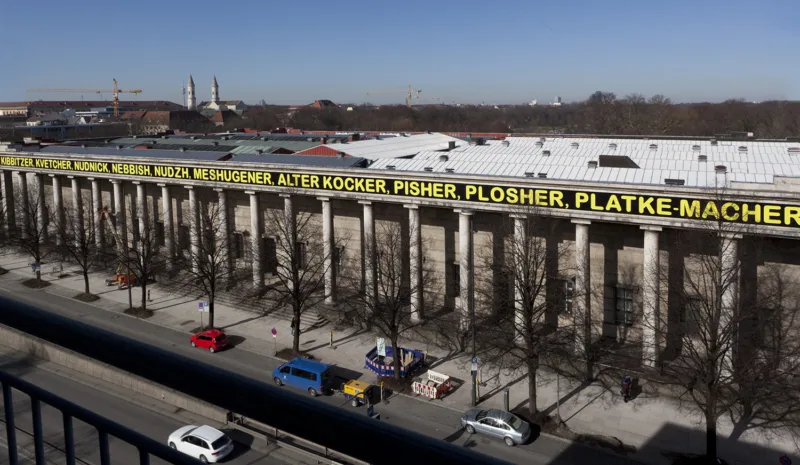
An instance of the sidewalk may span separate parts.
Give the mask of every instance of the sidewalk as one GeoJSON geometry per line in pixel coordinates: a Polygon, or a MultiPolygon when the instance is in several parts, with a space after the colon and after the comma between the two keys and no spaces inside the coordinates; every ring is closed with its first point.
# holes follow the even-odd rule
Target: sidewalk
{"type": "MultiPolygon", "coordinates": [[[[628,457],[654,464],[668,464],[663,451],[703,453],[705,445],[705,435],[701,417],[680,409],[677,402],[669,398],[641,396],[629,403],[623,403],[617,393],[606,391],[595,385],[582,388],[576,383],[561,379],[559,393],[554,375],[540,371],[538,390],[538,408],[555,415],[557,393],[561,396],[560,415],[570,428],[577,433],[598,434],[615,437],[625,444],[636,448],[638,452],[628,457]]],[[[238,339],[237,348],[272,357],[277,350],[291,346],[289,322],[271,315],[264,316],[217,303],[215,325],[238,339]],[[277,338],[270,335],[273,328],[277,330],[277,338]]],[[[331,326],[311,329],[301,335],[301,349],[323,361],[363,373],[363,379],[374,379],[374,375],[364,368],[364,356],[375,345],[375,336],[352,329],[334,333],[334,348],[329,347],[331,326]]],[[[782,452],[796,455],[796,447],[789,437],[768,437],[748,430],[737,442],[720,440],[718,453],[732,464],[776,463],[782,452]]],[[[166,291],[155,285],[149,286],[152,300],[147,307],[155,312],[149,322],[188,332],[200,326],[200,314],[197,309],[198,300],[166,291]]],[[[509,387],[511,408],[523,404],[527,398],[527,382],[514,374],[481,373],[481,406],[485,408],[503,408],[503,389],[509,387]]],[[[406,341],[405,346],[422,350],[443,361],[434,369],[461,380],[469,380],[470,360],[468,354],[448,355],[447,351],[434,346],[406,341]]],[[[102,298],[90,304],[114,312],[122,312],[128,308],[128,292],[104,286],[105,274],[95,273],[89,277],[92,292],[102,298]]],[[[70,298],[83,291],[83,278],[79,273],[61,279],[43,274],[42,279],[53,283],[43,291],[70,298]]],[[[27,257],[8,254],[0,257],[0,266],[10,272],[4,279],[24,280],[33,277],[27,257]]],[[[466,384],[442,400],[430,401],[461,411],[468,410],[470,401],[470,388],[466,384]]],[[[732,430],[731,422],[721,419],[718,429],[721,438],[726,438],[732,430]]],[[[141,289],[133,288],[134,307],[138,305],[141,289]]],[[[72,267],[65,266],[65,271],[73,271],[72,267]]]]}

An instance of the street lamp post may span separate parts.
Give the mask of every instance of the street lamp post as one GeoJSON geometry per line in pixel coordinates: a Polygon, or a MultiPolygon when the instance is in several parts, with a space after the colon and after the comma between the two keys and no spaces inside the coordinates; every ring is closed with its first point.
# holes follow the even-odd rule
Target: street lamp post
{"type": "MultiPolygon", "coordinates": [[[[470,264],[470,284],[469,311],[471,328],[472,348],[472,360],[476,361],[476,328],[475,309],[474,266],[474,215],[470,215],[470,254],[469,258],[470,264]]],[[[472,370],[472,385],[471,404],[473,407],[477,405],[477,370],[472,370]]]]}

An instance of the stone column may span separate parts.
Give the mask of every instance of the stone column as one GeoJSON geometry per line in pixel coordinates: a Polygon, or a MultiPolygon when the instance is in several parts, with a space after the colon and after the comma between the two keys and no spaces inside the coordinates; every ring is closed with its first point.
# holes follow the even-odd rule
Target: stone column
{"type": "Polygon", "coordinates": [[[421,224],[419,206],[414,204],[404,205],[409,211],[409,275],[411,314],[411,321],[415,323],[421,322],[424,317],[424,291],[422,279],[423,277],[421,224]]]}
{"type": "Polygon", "coordinates": [[[325,277],[324,275],[325,295],[325,303],[333,305],[336,301],[336,265],[334,262],[335,246],[334,225],[332,209],[330,198],[322,197],[318,198],[322,203],[322,226],[324,263],[325,277]]]}
{"type": "Polygon", "coordinates": [[[218,208],[217,224],[211,226],[215,228],[216,244],[220,255],[221,275],[227,277],[233,269],[233,257],[230,251],[230,242],[231,238],[230,231],[230,225],[228,217],[228,209],[227,194],[225,190],[220,188],[213,189],[218,193],[218,208]]]}
{"type": "Polygon", "coordinates": [[[252,265],[253,279],[254,286],[259,287],[263,286],[264,282],[262,262],[263,251],[261,245],[261,213],[259,203],[259,193],[252,191],[245,192],[250,196],[250,208],[251,230],[252,265]]]}
{"type": "Polygon", "coordinates": [[[60,246],[64,245],[65,227],[65,219],[63,201],[63,196],[61,178],[59,175],[50,175],[52,182],[54,214],[54,227],[56,238],[56,245],[60,246]]]}
{"type": "Polygon", "coordinates": [[[162,212],[164,241],[167,259],[167,266],[170,270],[174,267],[175,247],[175,239],[173,217],[172,199],[171,195],[170,186],[166,184],[157,184],[162,190],[162,212]]]}
{"type": "Polygon", "coordinates": [[[585,356],[586,344],[591,343],[591,278],[589,226],[591,222],[587,220],[572,220],[576,228],[575,252],[576,262],[575,294],[573,300],[574,323],[576,331],[575,352],[580,356],[585,356]]]}
{"type": "Polygon", "coordinates": [[[651,367],[655,366],[658,358],[660,321],[660,268],[659,235],[662,228],[653,226],[642,226],[641,228],[644,232],[643,279],[643,310],[642,333],[642,345],[643,349],[642,358],[643,365],[651,367]]]}
{"type": "Polygon", "coordinates": [[[128,247],[128,237],[126,221],[125,203],[123,187],[122,181],[118,180],[112,180],[114,199],[114,213],[116,220],[117,247],[128,247]]]}
{"type": "Polygon", "coordinates": [[[30,237],[32,227],[32,223],[30,203],[30,197],[28,191],[27,172],[15,171],[18,180],[20,191],[19,195],[20,203],[18,207],[20,211],[22,223],[21,232],[22,237],[26,239],[30,237]]]}
{"type": "Polygon", "coordinates": [[[286,236],[280,239],[286,241],[286,247],[277,246],[278,262],[278,267],[283,266],[287,273],[286,278],[287,287],[292,291],[294,282],[294,268],[295,262],[298,269],[303,265],[299,261],[299,252],[297,244],[297,235],[295,217],[295,212],[293,206],[293,200],[291,194],[283,194],[279,195],[284,199],[284,218],[283,233],[286,236]]]}
{"type": "Polygon", "coordinates": [[[364,268],[365,296],[370,305],[374,305],[377,299],[377,289],[376,248],[375,225],[373,211],[373,206],[371,201],[358,201],[363,207],[363,234],[364,268]]]}
{"type": "Polygon", "coordinates": [[[85,227],[83,209],[83,202],[80,185],[80,178],[73,176],[67,177],[71,180],[72,196],[72,206],[74,213],[73,219],[76,223],[74,226],[76,235],[75,240],[75,248],[80,249],[84,243],[85,237],[85,227]]]}
{"type": "Polygon", "coordinates": [[[146,184],[138,181],[133,182],[137,187],[137,214],[139,218],[138,229],[140,243],[145,240],[149,241],[153,246],[154,237],[150,237],[154,232],[150,230],[149,217],[149,213],[147,208],[146,193],[146,184]]]}
{"type": "Polygon", "coordinates": [[[721,311],[718,337],[726,334],[730,336],[728,343],[728,349],[723,355],[721,370],[724,376],[730,376],[733,369],[733,353],[738,340],[738,328],[731,328],[730,325],[737,325],[735,321],[739,306],[739,271],[740,267],[739,254],[739,241],[743,236],[739,234],[722,233],[720,238],[721,272],[719,283],[723,288],[721,298],[721,311]]]}
{"type": "Polygon", "coordinates": [[[197,189],[193,186],[184,186],[189,192],[189,225],[191,249],[190,248],[191,258],[191,263],[192,269],[195,274],[199,273],[200,269],[199,265],[201,258],[201,248],[200,243],[201,239],[200,222],[200,211],[197,196],[197,189]]]}
{"type": "Polygon", "coordinates": [[[36,202],[37,227],[40,243],[47,243],[49,238],[46,220],[46,205],[44,191],[44,175],[37,173],[34,175],[37,181],[36,186],[37,191],[36,202]]]}
{"type": "Polygon", "coordinates": [[[471,318],[474,313],[472,296],[473,288],[472,274],[473,272],[473,241],[472,220],[473,212],[468,210],[462,210],[457,212],[459,213],[459,235],[460,257],[460,299],[461,309],[460,328],[462,332],[468,329],[472,323],[471,318]]]}
{"type": "MultiPolygon", "coordinates": [[[[525,334],[525,306],[523,289],[521,287],[522,275],[526,270],[518,268],[514,270],[514,276],[512,280],[515,309],[515,327],[516,333],[515,338],[516,342],[520,343],[524,340],[525,334]]],[[[527,260],[531,260],[531,257],[527,257],[524,249],[527,238],[526,224],[527,218],[525,215],[510,215],[514,222],[514,237],[512,247],[513,260],[519,265],[521,261],[527,260]]],[[[531,275],[530,279],[535,279],[531,275]]],[[[531,271],[540,271],[538,270],[528,270],[531,271]]]]}
{"type": "Polygon", "coordinates": [[[0,179],[2,186],[0,187],[3,203],[1,208],[4,210],[5,218],[5,223],[4,227],[6,235],[11,235],[15,229],[16,225],[16,221],[14,197],[12,171],[3,170],[0,179]]]}
{"type": "Polygon", "coordinates": [[[95,239],[95,243],[98,248],[104,247],[104,230],[103,221],[100,217],[100,212],[103,207],[102,202],[102,195],[100,187],[100,180],[93,178],[88,178],[91,182],[92,208],[91,216],[94,229],[95,239]]]}

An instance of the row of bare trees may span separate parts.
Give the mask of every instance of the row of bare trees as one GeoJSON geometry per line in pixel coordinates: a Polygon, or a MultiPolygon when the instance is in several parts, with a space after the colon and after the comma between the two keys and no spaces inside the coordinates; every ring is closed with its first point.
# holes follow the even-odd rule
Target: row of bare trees
{"type": "MultiPolygon", "coordinates": [[[[781,245],[744,226],[727,222],[720,217],[691,231],[681,231],[669,236],[669,253],[680,253],[679,258],[641,272],[656,274],[661,282],[669,283],[669,291],[653,294],[660,302],[642,302],[641,308],[620,324],[649,332],[659,348],[659,360],[652,374],[660,382],[676,386],[684,405],[702,414],[706,422],[708,455],[716,452],[717,425],[724,416],[733,421],[737,438],[748,429],[794,432],[800,425],[800,290],[796,272],[780,263],[781,245]],[[653,318],[644,317],[650,306],[660,309],[653,318]]],[[[596,328],[603,324],[573,302],[598,300],[599,288],[572,286],[574,255],[555,220],[545,219],[541,212],[529,209],[507,219],[501,229],[502,247],[495,242],[475,250],[475,301],[479,308],[477,349],[486,365],[506,373],[515,371],[527,377],[530,417],[537,417],[537,376],[542,368],[590,380],[599,377],[592,367],[610,352],[596,328]],[[576,337],[589,321],[589,337],[576,337]]],[[[258,290],[266,309],[288,309],[296,322],[326,301],[326,275],[335,279],[339,303],[328,311],[339,311],[358,324],[389,340],[394,347],[426,326],[414,313],[431,315],[441,307],[441,287],[426,242],[408,233],[404,222],[377,222],[371,237],[361,237],[364,257],[375,257],[370,266],[363,266],[361,253],[345,258],[341,252],[349,239],[340,232],[332,247],[326,247],[317,214],[294,210],[290,201],[284,209],[267,209],[265,216],[265,236],[275,239],[276,259],[268,286],[258,290]],[[413,295],[409,270],[409,250],[422,250],[420,278],[424,295],[413,295]]],[[[101,220],[88,197],[72,199],[78,208],[64,208],[63,220],[39,198],[42,188],[15,190],[15,222],[2,239],[40,264],[52,253],[63,253],[81,269],[88,295],[90,270],[110,257],[132,272],[141,284],[141,308],[147,308],[146,285],[156,277],[169,272],[173,281],[191,291],[208,297],[213,326],[216,298],[241,279],[230,255],[232,247],[226,215],[214,201],[193,210],[199,227],[183,256],[169,256],[154,221],[145,221],[132,205],[124,212],[131,229],[129,247],[116,247],[117,240],[98,241],[96,222],[101,220]]],[[[121,228],[121,212],[114,212],[113,226],[104,230],[113,237],[129,237],[121,228]]],[[[300,351],[301,327],[294,330],[293,350],[300,351]]],[[[400,374],[400,359],[395,358],[395,373],[400,374]]],[[[718,204],[726,200],[721,192],[718,204]]]]}
{"type": "Polygon", "coordinates": [[[620,97],[611,92],[598,91],[589,96],[586,100],[554,107],[518,105],[514,106],[436,105],[409,108],[403,105],[372,106],[368,105],[352,105],[353,111],[346,111],[350,104],[339,107],[305,108],[290,112],[287,107],[270,105],[254,106],[244,113],[245,121],[236,124],[266,130],[282,127],[292,127],[310,130],[432,131],[546,133],[652,135],[687,136],[710,136],[738,131],[753,132],[760,138],[780,138],[800,135],[800,103],[788,101],[772,101],[754,103],[735,98],[719,103],[697,103],[677,104],[661,94],[648,97],[638,94],[632,94],[620,97]]]}

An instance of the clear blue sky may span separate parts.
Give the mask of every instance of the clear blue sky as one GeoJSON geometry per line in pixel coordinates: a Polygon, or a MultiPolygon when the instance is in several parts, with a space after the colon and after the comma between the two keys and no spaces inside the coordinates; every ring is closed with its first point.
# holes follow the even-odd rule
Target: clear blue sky
{"type": "Polygon", "coordinates": [[[143,88],[139,99],[181,100],[181,87],[191,72],[198,87],[198,100],[209,100],[212,75],[217,75],[222,99],[264,100],[280,104],[304,104],[319,98],[343,102],[401,102],[404,95],[366,96],[365,92],[405,88],[409,84],[422,90],[421,102],[437,97],[446,102],[520,103],[536,98],[542,103],[560,95],[565,101],[582,100],[595,90],[613,91],[619,96],[635,92],[647,95],[662,93],[676,101],[719,101],[727,98],[766,99],[800,99],[800,26],[800,0],[623,0],[480,1],[472,0],[345,1],[261,0],[225,1],[144,0],[112,1],[0,0],[0,69],[0,101],[63,98],[80,99],[80,94],[26,94],[26,88],[108,88],[115,77],[123,88],[143,88]]]}

